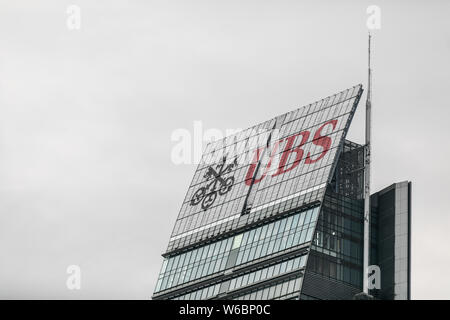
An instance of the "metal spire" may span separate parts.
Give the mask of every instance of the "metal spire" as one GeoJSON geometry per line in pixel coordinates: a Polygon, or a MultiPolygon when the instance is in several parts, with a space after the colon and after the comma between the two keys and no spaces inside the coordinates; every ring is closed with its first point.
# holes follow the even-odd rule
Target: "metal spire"
{"type": "Polygon", "coordinates": [[[371,35],[369,31],[368,40],[368,87],[366,101],[365,145],[364,186],[364,241],[363,276],[363,292],[368,295],[368,276],[370,241],[370,175],[371,153],[371,109],[372,87],[371,53],[371,35]]]}

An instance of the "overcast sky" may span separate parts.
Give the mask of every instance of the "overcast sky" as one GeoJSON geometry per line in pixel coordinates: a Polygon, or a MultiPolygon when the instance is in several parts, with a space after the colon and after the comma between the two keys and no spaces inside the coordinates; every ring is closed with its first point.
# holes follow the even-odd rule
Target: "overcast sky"
{"type": "MultiPolygon", "coordinates": [[[[176,165],[171,162],[172,132],[182,127],[192,132],[194,120],[202,121],[204,129],[245,128],[360,83],[366,84],[367,43],[366,8],[373,3],[381,8],[381,28],[374,35],[373,134],[373,190],[377,191],[394,182],[409,180],[413,183],[412,214],[412,295],[413,299],[450,298],[450,249],[450,218],[448,200],[450,193],[449,141],[450,137],[448,92],[450,81],[450,1],[440,1],[230,1],[105,1],[38,1],[0,0],[0,298],[101,298],[148,299],[152,293],[172,228],[195,169],[194,165],[176,165]],[[66,268],[70,265],[81,266],[81,290],[68,290],[66,268]],[[77,4],[81,10],[81,30],[70,30],[67,26],[67,6],[77,4]]],[[[347,138],[363,143],[364,106],[361,102],[347,138]]]]}

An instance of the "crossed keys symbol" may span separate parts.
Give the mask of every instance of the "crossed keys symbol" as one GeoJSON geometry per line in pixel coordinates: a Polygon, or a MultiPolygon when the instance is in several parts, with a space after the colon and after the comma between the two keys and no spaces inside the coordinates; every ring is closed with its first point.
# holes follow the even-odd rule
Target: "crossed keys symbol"
{"type": "Polygon", "coordinates": [[[207,185],[202,187],[195,192],[190,202],[191,206],[198,205],[201,201],[201,206],[203,210],[207,210],[215,201],[217,197],[217,194],[222,195],[228,193],[231,189],[234,183],[234,178],[233,176],[226,178],[223,177],[224,174],[229,173],[237,166],[237,158],[235,158],[234,162],[230,164],[226,165],[226,157],[223,157],[222,161],[223,162],[215,166],[210,166],[207,170],[203,177],[208,181],[211,181],[207,185]]]}

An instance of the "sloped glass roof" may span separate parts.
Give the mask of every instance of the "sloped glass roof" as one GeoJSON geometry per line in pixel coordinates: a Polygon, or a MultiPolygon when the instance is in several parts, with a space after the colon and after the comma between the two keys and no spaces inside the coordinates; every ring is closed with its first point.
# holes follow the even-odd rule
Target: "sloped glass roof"
{"type": "Polygon", "coordinates": [[[246,226],[264,218],[281,214],[288,210],[321,201],[337,160],[338,151],[342,145],[362,92],[362,86],[358,85],[297,109],[207,145],[182,205],[169,242],[167,252],[182,248],[229,231],[246,226]]]}

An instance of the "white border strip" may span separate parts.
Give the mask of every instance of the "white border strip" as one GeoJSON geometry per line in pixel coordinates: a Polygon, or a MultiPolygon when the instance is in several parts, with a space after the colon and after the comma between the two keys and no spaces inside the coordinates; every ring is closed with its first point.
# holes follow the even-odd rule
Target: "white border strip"
{"type": "Polygon", "coordinates": [[[170,241],[176,240],[195,233],[209,228],[228,221],[235,219],[241,216],[241,214],[238,214],[231,216],[217,221],[209,224],[181,234],[170,238],[170,241]]]}
{"type": "MultiPolygon", "coordinates": [[[[307,189],[285,197],[257,207],[251,209],[250,213],[261,210],[266,208],[277,204],[294,198],[322,188],[326,186],[326,183],[307,189]]],[[[240,217],[242,214],[238,214],[231,216],[209,224],[181,234],[170,238],[170,242],[184,237],[215,226],[235,219],[240,217]]]]}
{"type": "Polygon", "coordinates": [[[251,209],[251,212],[253,212],[264,209],[273,205],[286,201],[305,194],[322,188],[326,186],[326,183],[320,185],[301,191],[296,193],[282,198],[263,205],[256,207],[251,209]]]}

